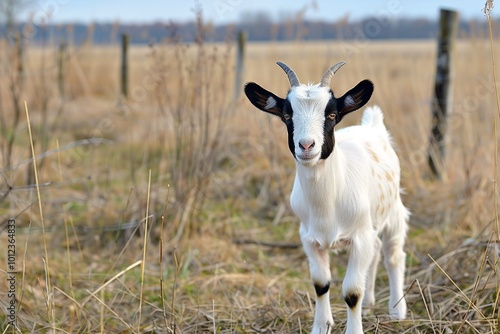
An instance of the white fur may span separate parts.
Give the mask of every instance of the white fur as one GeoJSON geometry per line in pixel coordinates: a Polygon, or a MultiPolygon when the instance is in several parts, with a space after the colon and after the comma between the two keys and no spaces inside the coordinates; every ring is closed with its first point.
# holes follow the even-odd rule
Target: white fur
{"type": "Polygon", "coordinates": [[[350,96],[347,96],[344,102],[346,106],[351,106],[355,104],[355,103],[354,99],[350,96]]]}
{"type": "MultiPolygon", "coordinates": [[[[398,158],[391,144],[390,136],[383,122],[383,114],[378,106],[365,109],[361,124],[336,131],[334,151],[327,159],[320,160],[323,137],[324,111],[331,94],[328,88],[317,85],[301,85],[291,89],[288,97],[294,111],[293,115],[296,162],[296,176],[290,199],[291,207],[301,221],[300,234],[304,249],[309,261],[311,278],[315,284],[325,285],[331,281],[328,249],[336,243],[347,242],[351,247],[349,261],[342,287],[344,297],[350,294],[359,294],[359,301],[353,309],[347,307],[347,334],[363,334],[361,319],[361,300],[364,307],[374,304],[374,286],[380,250],[384,253],[385,265],[389,273],[390,289],[389,312],[396,319],[404,319],[406,315],[406,305],[403,295],[405,256],[403,249],[409,215],[400,198],[400,168],[398,158]],[[305,153],[298,143],[313,140],[315,144],[308,152],[309,158],[303,158],[305,153]]],[[[328,333],[333,324],[328,291],[317,298],[312,334],[328,333]]]]}
{"type": "Polygon", "coordinates": [[[277,102],[276,101],[273,97],[269,96],[271,97],[268,97],[266,104],[264,108],[267,109],[267,110],[272,108],[276,106],[277,102]]]}

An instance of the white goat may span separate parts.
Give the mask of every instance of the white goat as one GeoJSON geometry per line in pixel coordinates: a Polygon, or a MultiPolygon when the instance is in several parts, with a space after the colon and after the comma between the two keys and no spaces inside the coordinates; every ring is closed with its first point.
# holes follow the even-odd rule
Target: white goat
{"type": "Polygon", "coordinates": [[[367,103],[373,93],[373,84],[368,80],[363,80],[340,98],[336,98],[330,88],[330,82],[333,75],[344,63],[338,63],[325,72],[319,84],[300,84],[297,75],[285,64],[277,62],[288,76],[291,88],[284,100],[255,83],[248,83],[245,87],[245,94],[253,105],[264,111],[280,117],[288,128],[288,145],[296,161],[296,176],[290,200],[291,208],[301,221],[300,235],[304,250],[309,260],[310,272],[316,292],[316,306],[312,334],[329,333],[333,322],[329,298],[331,275],[329,264],[329,248],[338,243],[350,244],[350,255],[342,290],[347,307],[347,334],[363,334],[361,315],[361,300],[364,307],[373,305],[375,279],[381,248],[384,254],[385,264],[389,274],[390,291],[389,310],[391,315],[398,319],[405,319],[406,305],[403,294],[403,286],[405,266],[405,254],[403,250],[409,215],[400,198],[400,168],[398,158],[391,144],[391,138],[383,122],[383,115],[379,107],[366,108],[360,125],[334,131],[334,126],[340,122],[345,115],[358,109],[367,103]]]}

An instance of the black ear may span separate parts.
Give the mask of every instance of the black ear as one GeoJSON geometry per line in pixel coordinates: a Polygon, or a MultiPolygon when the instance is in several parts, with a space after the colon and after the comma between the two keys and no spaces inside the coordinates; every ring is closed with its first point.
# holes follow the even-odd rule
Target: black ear
{"type": "Polygon", "coordinates": [[[245,93],[250,102],[256,107],[261,110],[272,114],[281,118],[283,114],[284,101],[283,99],[268,91],[263,88],[254,82],[250,82],[245,85],[244,90],[245,93]]]}
{"type": "Polygon", "coordinates": [[[337,110],[340,117],[339,121],[346,115],[360,108],[366,104],[370,99],[374,89],[374,86],[372,82],[368,80],[363,80],[350,90],[341,97],[337,99],[337,110]]]}

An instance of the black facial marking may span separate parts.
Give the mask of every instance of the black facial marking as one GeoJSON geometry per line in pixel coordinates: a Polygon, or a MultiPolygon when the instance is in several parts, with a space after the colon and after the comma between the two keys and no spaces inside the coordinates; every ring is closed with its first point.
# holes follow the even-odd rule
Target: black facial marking
{"type": "Polygon", "coordinates": [[[316,293],[318,297],[323,295],[327,292],[329,291],[330,283],[329,281],[327,284],[323,286],[316,283],[314,285],[316,293]]]}
{"type": "Polygon", "coordinates": [[[334,96],[332,91],[330,90],[331,97],[326,107],[324,112],[325,116],[325,120],[323,132],[324,137],[320,159],[325,159],[329,157],[333,150],[335,145],[334,128],[338,121],[339,116],[336,108],[337,102],[334,96]],[[334,120],[330,120],[327,116],[333,113],[333,114],[337,115],[334,120]]]}
{"type": "Polygon", "coordinates": [[[295,157],[295,147],[293,137],[294,129],[294,125],[292,119],[293,114],[293,110],[291,106],[290,102],[287,97],[284,101],[283,114],[283,115],[287,114],[291,117],[287,120],[283,117],[281,119],[286,126],[287,127],[288,137],[288,145],[291,152],[294,157],[295,157]]]}
{"type": "Polygon", "coordinates": [[[344,299],[346,303],[351,309],[355,308],[358,302],[359,296],[358,294],[354,293],[348,293],[344,298],[344,299]]]}

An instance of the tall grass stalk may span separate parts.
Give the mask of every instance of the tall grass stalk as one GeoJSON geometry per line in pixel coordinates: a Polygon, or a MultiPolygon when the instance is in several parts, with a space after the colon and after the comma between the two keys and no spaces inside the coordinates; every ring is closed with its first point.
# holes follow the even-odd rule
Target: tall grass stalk
{"type": "Polygon", "coordinates": [[[161,306],[163,314],[163,319],[165,323],[165,328],[168,328],[168,324],[166,314],[166,308],[163,282],[164,284],[163,275],[164,277],[163,248],[163,238],[165,219],[167,211],[169,200],[170,190],[170,186],[168,183],[167,188],[167,196],[166,201],[161,219],[160,233],[159,252],[160,275],[159,280],[160,278],[160,292],[161,306]]]}
{"type": "MultiPolygon", "coordinates": [[[[497,122],[498,118],[494,117],[494,165],[493,176],[494,198],[494,216],[495,226],[490,233],[495,234],[496,231],[496,239],[490,238],[495,240],[494,245],[495,250],[494,255],[494,267],[493,269],[496,275],[496,291],[495,302],[493,306],[493,314],[495,314],[497,310],[500,296],[499,279],[500,274],[498,271],[498,250],[500,239],[500,223],[498,213],[498,185],[497,181],[498,169],[498,161],[497,122]]],[[[500,118],[500,95],[498,90],[497,81],[495,61],[491,15],[494,5],[494,0],[487,0],[484,7],[484,13],[486,17],[488,25],[488,30],[491,61],[492,65],[493,79],[496,101],[497,113],[500,118]]],[[[500,312],[498,312],[497,320],[500,324],[500,312]]],[[[486,248],[486,253],[489,247],[486,248]]]]}
{"type": "Polygon", "coordinates": [[[68,265],[68,276],[71,295],[74,300],[75,296],[73,285],[72,270],[71,259],[70,246],[68,228],[67,216],[65,211],[63,207],[64,223],[65,230],[66,244],[66,249],[68,265]]]}
{"type": "Polygon", "coordinates": [[[176,334],[175,333],[176,323],[175,319],[174,314],[176,299],[176,292],[178,277],[181,269],[180,266],[178,259],[176,250],[174,249],[173,255],[174,265],[174,278],[172,286],[171,301],[171,312],[169,318],[169,323],[171,327],[172,325],[172,333],[176,334]]]}
{"type": "MultiPolygon", "coordinates": [[[[68,274],[70,290],[71,295],[74,301],[75,295],[73,287],[73,279],[71,261],[70,245],[69,238],[68,225],[68,221],[66,211],[63,205],[63,215],[65,231],[66,243],[66,249],[68,265],[68,274]]],[[[62,184],[63,181],[61,161],[60,152],[59,140],[56,140],[57,158],[58,174],[59,180],[62,184]]]]}
{"type": "MultiPolygon", "coordinates": [[[[105,332],[104,319],[104,308],[105,302],[101,303],[100,312],[100,332],[103,333],[105,332]]],[[[100,295],[101,300],[105,301],[104,300],[105,296],[104,295],[104,290],[101,290],[100,295]]]]}
{"type": "Polygon", "coordinates": [[[140,329],[142,317],[142,307],[144,292],[144,279],[146,262],[147,244],[149,213],[150,194],[151,186],[151,169],[149,169],[148,184],[147,193],[146,212],[143,245],[142,261],[141,268],[141,284],[140,291],[139,306],[138,325],[137,332],[140,333],[140,329]]]}
{"type": "Polygon", "coordinates": [[[42,236],[44,249],[45,259],[46,276],[47,298],[48,318],[51,323],[55,322],[52,306],[52,296],[51,281],[49,259],[47,243],[47,239],[45,231],[45,223],[44,219],[42,203],[41,199],[38,174],[36,158],[30,120],[29,115],[28,105],[26,100],[24,104],[25,106],[26,116],[30,142],[33,164],[34,173],[37,193],[39,210],[42,229],[42,236]]]}

